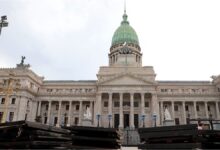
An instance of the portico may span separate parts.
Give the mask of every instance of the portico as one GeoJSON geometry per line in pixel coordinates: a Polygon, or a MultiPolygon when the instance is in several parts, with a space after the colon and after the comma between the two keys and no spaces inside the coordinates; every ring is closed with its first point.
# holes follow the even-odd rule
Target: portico
{"type": "MultiPolygon", "coordinates": [[[[143,115],[150,117],[151,117],[154,111],[155,110],[151,108],[152,104],[152,94],[147,92],[132,92],[128,93],[128,91],[124,91],[124,92],[120,91],[120,92],[111,92],[106,93],[104,92],[100,94],[101,96],[101,104],[100,104],[102,109],[101,114],[101,121],[100,121],[102,126],[107,127],[107,120],[106,116],[108,115],[112,115],[112,120],[111,118],[110,123],[111,127],[120,128],[127,128],[125,127],[133,128],[137,128],[143,125],[143,122],[139,118],[143,115]]],[[[150,126],[149,121],[145,120],[144,124],[150,126]]]]}

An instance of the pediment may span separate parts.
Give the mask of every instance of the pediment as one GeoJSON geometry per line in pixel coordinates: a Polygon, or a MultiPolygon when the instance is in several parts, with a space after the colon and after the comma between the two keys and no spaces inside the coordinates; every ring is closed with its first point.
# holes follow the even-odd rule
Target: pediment
{"type": "Polygon", "coordinates": [[[110,79],[108,80],[102,81],[104,82],[99,82],[100,85],[154,85],[155,83],[151,81],[148,81],[138,77],[132,76],[134,75],[124,74],[126,75],[121,75],[110,79]]]}

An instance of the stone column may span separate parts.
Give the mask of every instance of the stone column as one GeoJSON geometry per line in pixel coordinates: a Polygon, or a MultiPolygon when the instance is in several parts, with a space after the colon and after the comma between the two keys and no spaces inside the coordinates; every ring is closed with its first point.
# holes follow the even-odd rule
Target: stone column
{"type": "Polygon", "coordinates": [[[90,101],[90,107],[91,119],[93,123],[93,101],[90,101]]]}
{"type": "MultiPolygon", "coordinates": [[[[113,115],[112,112],[112,93],[109,93],[108,107],[108,113],[109,115],[113,115]]],[[[112,117],[110,121],[110,126],[112,126],[112,117]]]]}
{"type": "Polygon", "coordinates": [[[160,104],[161,117],[160,121],[161,119],[161,127],[163,125],[164,117],[164,112],[163,105],[163,101],[161,101],[160,104]]]}
{"type": "Polygon", "coordinates": [[[132,93],[130,93],[130,128],[134,128],[134,94],[132,93]]]}
{"type": "Polygon", "coordinates": [[[83,114],[82,109],[82,101],[78,102],[80,103],[79,108],[79,125],[82,125],[82,112],[83,114]]]}
{"type": "Polygon", "coordinates": [[[93,112],[92,110],[93,114],[93,125],[96,126],[97,126],[96,116],[97,112],[97,100],[95,98],[95,101],[93,103],[93,112]]]}
{"type": "Polygon", "coordinates": [[[119,109],[120,114],[119,115],[119,128],[123,128],[124,124],[123,123],[123,93],[120,93],[120,109],[119,107],[120,111],[119,109]]]}
{"type": "Polygon", "coordinates": [[[102,93],[98,93],[97,96],[96,111],[96,115],[95,113],[96,117],[95,115],[96,119],[95,123],[96,121],[96,127],[98,124],[98,120],[97,115],[99,114],[100,115],[99,120],[99,127],[101,127],[102,123],[102,115],[101,117],[102,113],[102,93]]]}
{"type": "Polygon", "coordinates": [[[50,123],[50,117],[51,107],[51,103],[53,102],[50,101],[48,102],[49,104],[47,116],[47,125],[51,124],[50,123]]]}
{"type": "Polygon", "coordinates": [[[68,118],[68,122],[67,126],[70,126],[71,125],[72,117],[72,101],[69,101],[69,107],[68,118]]]}
{"type": "Polygon", "coordinates": [[[41,101],[39,101],[38,104],[38,109],[37,113],[38,111],[37,116],[40,116],[41,112],[41,101]]]}
{"type": "Polygon", "coordinates": [[[156,114],[157,117],[156,120],[157,118],[156,122],[158,126],[160,122],[160,117],[162,116],[159,116],[159,105],[157,97],[158,96],[154,93],[152,93],[152,107],[153,111],[152,109],[152,115],[155,114],[156,114]]]}
{"type": "MultiPolygon", "coordinates": [[[[20,109],[21,96],[19,96],[17,104],[16,117],[17,122],[19,119],[19,114],[21,107],[20,109]]],[[[43,116],[41,116],[42,118],[41,123],[43,123],[43,116]]],[[[41,113],[40,112],[40,114],[41,114],[41,113]]],[[[42,115],[43,115],[43,114],[42,113],[42,115]]],[[[22,118],[22,120],[23,120],[23,119],[22,118]]]]}
{"type": "Polygon", "coordinates": [[[216,116],[218,120],[219,118],[219,108],[218,101],[215,102],[216,110],[216,116]]]}
{"type": "Polygon", "coordinates": [[[58,120],[56,126],[59,127],[60,127],[61,121],[61,101],[59,101],[58,115],[58,120]]]}
{"type": "Polygon", "coordinates": [[[196,106],[196,101],[194,101],[193,104],[194,104],[194,108],[195,118],[196,120],[198,118],[196,106]]]}
{"type": "Polygon", "coordinates": [[[172,120],[175,120],[175,116],[174,107],[174,101],[171,101],[171,105],[172,115],[172,120]]]}
{"type": "Polygon", "coordinates": [[[208,120],[209,117],[208,111],[207,102],[204,102],[205,111],[205,115],[208,120]]]}
{"type": "Polygon", "coordinates": [[[145,106],[144,97],[144,93],[141,93],[141,112],[142,114],[141,115],[145,114],[145,106]]]}
{"type": "Polygon", "coordinates": [[[183,108],[182,106],[183,112],[183,123],[186,124],[186,116],[185,105],[185,101],[183,101],[182,104],[183,108]]]}

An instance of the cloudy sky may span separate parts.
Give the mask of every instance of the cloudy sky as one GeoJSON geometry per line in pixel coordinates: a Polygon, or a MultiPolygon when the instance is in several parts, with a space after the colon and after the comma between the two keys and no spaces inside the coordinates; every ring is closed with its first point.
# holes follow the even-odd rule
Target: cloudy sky
{"type": "MultiPolygon", "coordinates": [[[[108,55],[112,37],[114,32],[120,24],[123,14],[124,0],[0,0],[0,16],[4,15],[8,15],[9,27],[4,28],[0,37],[0,67],[13,67],[20,62],[21,56],[26,55],[25,62],[30,64],[33,71],[49,80],[91,80],[96,79],[96,75],[100,66],[104,66],[108,65],[108,55]]],[[[143,54],[143,66],[153,66],[157,75],[156,80],[210,80],[210,76],[220,74],[220,62],[219,58],[220,46],[220,0],[127,0],[127,13],[130,24],[136,31],[138,35],[143,54]]]]}

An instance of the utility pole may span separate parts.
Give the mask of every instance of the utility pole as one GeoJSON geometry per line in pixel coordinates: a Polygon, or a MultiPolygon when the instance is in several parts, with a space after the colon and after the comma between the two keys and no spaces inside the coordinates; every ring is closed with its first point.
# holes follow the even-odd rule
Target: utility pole
{"type": "Polygon", "coordinates": [[[0,25],[0,36],[1,34],[1,33],[3,27],[8,27],[8,22],[5,20],[7,20],[7,16],[1,16],[0,25]]]}
{"type": "Polygon", "coordinates": [[[13,94],[13,92],[18,90],[18,87],[21,85],[17,82],[19,81],[15,79],[15,75],[12,73],[9,74],[9,79],[4,80],[4,84],[3,82],[2,86],[0,86],[0,92],[4,93],[2,94],[5,95],[5,101],[3,109],[4,109],[3,112],[3,116],[1,122],[2,123],[3,123],[7,122],[8,114],[8,109],[10,97],[11,94],[13,94]]]}

